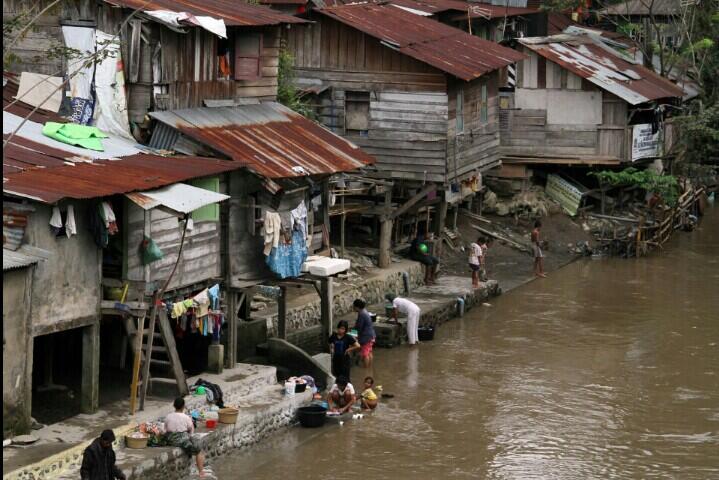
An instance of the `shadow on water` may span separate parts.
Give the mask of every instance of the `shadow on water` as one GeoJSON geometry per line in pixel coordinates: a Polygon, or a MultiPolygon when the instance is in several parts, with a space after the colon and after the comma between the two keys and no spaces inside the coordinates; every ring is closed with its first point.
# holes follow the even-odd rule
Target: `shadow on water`
{"type": "MultiPolygon", "coordinates": [[[[368,478],[477,478],[500,479],[669,478],[696,479],[719,478],[719,212],[714,209],[694,233],[677,235],[662,254],[639,260],[610,259],[578,261],[544,280],[531,282],[494,301],[492,307],[477,309],[440,327],[435,340],[413,350],[403,347],[377,352],[373,376],[396,398],[383,402],[375,413],[342,426],[332,423],[319,430],[292,429],[252,449],[213,460],[213,469],[219,478],[275,479],[284,477],[324,479],[357,476],[368,478]]],[[[362,378],[364,372],[358,369],[355,378],[362,378]]]]}

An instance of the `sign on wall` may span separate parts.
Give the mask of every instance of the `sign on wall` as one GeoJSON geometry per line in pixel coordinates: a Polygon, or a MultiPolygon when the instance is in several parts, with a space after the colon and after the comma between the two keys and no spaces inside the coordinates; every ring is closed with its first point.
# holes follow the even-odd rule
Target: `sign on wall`
{"type": "Polygon", "coordinates": [[[662,148],[661,129],[657,130],[653,135],[652,130],[652,124],[641,124],[633,126],[632,139],[632,155],[631,160],[636,161],[640,159],[657,157],[662,155],[662,148]]]}

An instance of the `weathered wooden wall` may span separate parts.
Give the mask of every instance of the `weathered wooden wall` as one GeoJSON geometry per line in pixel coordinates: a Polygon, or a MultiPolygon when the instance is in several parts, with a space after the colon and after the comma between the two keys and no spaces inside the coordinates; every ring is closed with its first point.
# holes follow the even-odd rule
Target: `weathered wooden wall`
{"type": "MultiPolygon", "coordinates": [[[[217,36],[201,28],[187,28],[187,33],[178,33],[152,21],[136,18],[124,27],[120,35],[128,96],[128,111],[131,122],[143,123],[147,111],[201,107],[205,99],[224,99],[237,100],[247,98],[262,100],[276,99],[280,40],[280,27],[228,28],[228,36],[232,42],[233,35],[257,32],[263,33],[260,78],[253,80],[218,79],[217,36]],[[156,97],[153,92],[153,63],[160,61],[161,79],[159,86],[165,91],[156,97]],[[133,42],[132,28],[141,28],[144,39],[133,42]]],[[[115,8],[108,4],[91,0],[64,1],[38,19],[35,28],[30,29],[12,49],[16,61],[10,64],[9,70],[17,73],[25,71],[61,76],[66,73],[66,63],[61,57],[48,55],[48,49],[64,46],[61,23],[68,21],[87,21],[86,25],[114,35],[131,10],[115,8]]],[[[18,0],[3,0],[5,23],[27,9],[29,2],[18,0]]],[[[41,0],[42,7],[49,4],[50,0],[41,0]]]]}
{"type": "Polygon", "coordinates": [[[628,104],[621,99],[597,87],[558,65],[539,56],[530,50],[523,49],[531,58],[518,63],[516,89],[511,98],[511,110],[502,114],[507,121],[503,122],[501,136],[502,153],[511,155],[578,156],[590,157],[594,156],[611,157],[624,161],[628,161],[627,134],[628,104]]]}
{"type": "MultiPolygon", "coordinates": [[[[181,260],[168,288],[170,290],[204,282],[212,279],[219,278],[222,274],[221,253],[221,221],[195,221],[193,229],[187,232],[181,260]]],[[[155,281],[161,284],[167,279],[177,259],[184,225],[177,217],[157,209],[149,210],[151,217],[151,237],[165,255],[162,259],[150,264],[150,281],[155,281]]],[[[139,247],[143,239],[144,225],[144,211],[128,199],[126,203],[128,220],[127,233],[127,279],[137,281],[144,280],[144,269],[139,252],[139,247]]],[[[227,179],[223,174],[220,178],[220,193],[227,193],[227,179]]]]}
{"type": "Polygon", "coordinates": [[[325,17],[315,17],[316,24],[305,26],[294,26],[285,32],[287,49],[294,55],[296,76],[299,85],[321,85],[328,88],[319,96],[316,110],[320,121],[335,133],[346,137],[377,158],[377,165],[383,176],[419,180],[446,181],[447,117],[447,78],[445,74],[425,64],[382,45],[378,40],[325,17]],[[356,92],[368,93],[368,125],[365,134],[347,130],[347,98],[356,92]]]}
{"type": "Polygon", "coordinates": [[[449,84],[448,137],[447,156],[448,178],[450,180],[478,169],[483,171],[498,165],[500,160],[499,145],[500,147],[498,88],[499,72],[495,71],[471,82],[454,81],[449,84]],[[458,93],[461,89],[463,100],[462,115],[464,128],[462,132],[457,132],[457,109],[458,93]],[[486,90],[486,118],[482,118],[482,107],[483,101],[482,94],[483,86],[486,90]]]}

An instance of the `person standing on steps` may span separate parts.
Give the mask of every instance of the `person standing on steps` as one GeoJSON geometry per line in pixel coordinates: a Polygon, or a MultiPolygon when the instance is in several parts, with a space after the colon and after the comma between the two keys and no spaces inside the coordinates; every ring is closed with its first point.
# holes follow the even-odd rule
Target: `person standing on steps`
{"type": "Polygon", "coordinates": [[[108,429],[103,431],[98,439],[97,438],[85,449],[81,466],[80,475],[82,480],[125,480],[126,476],[116,465],[116,456],[111,444],[115,441],[115,436],[113,431],[108,429]]]}
{"type": "Polygon", "coordinates": [[[331,335],[328,341],[330,346],[332,373],[336,378],[344,377],[350,382],[351,356],[351,352],[360,348],[360,345],[354,337],[348,334],[349,326],[347,321],[342,320],[338,322],[336,332],[331,335]]]}
{"type": "Polygon", "coordinates": [[[413,346],[419,343],[418,338],[419,318],[420,320],[421,311],[419,307],[408,299],[398,297],[392,293],[388,293],[385,297],[393,306],[393,312],[391,318],[397,320],[399,312],[407,314],[407,332],[410,346],[413,346]]]}
{"type": "Polygon", "coordinates": [[[360,346],[360,356],[363,362],[363,366],[368,369],[372,366],[373,356],[373,346],[375,342],[376,335],[369,312],[366,309],[366,303],[360,299],[356,299],[353,303],[353,309],[358,315],[355,327],[358,333],[358,339],[360,346]]]}
{"type": "Polygon", "coordinates": [[[543,261],[543,253],[541,249],[540,234],[542,224],[540,220],[536,220],[534,224],[534,228],[531,233],[531,241],[533,250],[534,262],[534,272],[537,277],[544,278],[547,276],[544,272],[543,261]]]}

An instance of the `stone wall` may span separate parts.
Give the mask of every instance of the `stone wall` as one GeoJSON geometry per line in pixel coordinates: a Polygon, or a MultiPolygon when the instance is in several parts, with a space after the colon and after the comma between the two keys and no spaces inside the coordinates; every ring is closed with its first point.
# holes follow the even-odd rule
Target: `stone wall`
{"type": "MultiPolygon", "coordinates": [[[[333,316],[339,316],[352,312],[352,302],[358,298],[362,298],[369,304],[382,302],[386,292],[404,293],[403,271],[408,273],[411,290],[421,285],[424,277],[424,272],[421,264],[407,261],[401,271],[393,269],[385,271],[379,270],[380,274],[366,280],[361,279],[350,281],[336,282],[333,303],[333,316]]],[[[291,332],[306,329],[320,324],[321,308],[319,297],[303,306],[287,309],[287,320],[288,338],[291,338],[291,332]]],[[[270,336],[276,336],[277,328],[277,313],[268,317],[268,330],[270,336]]]]}

